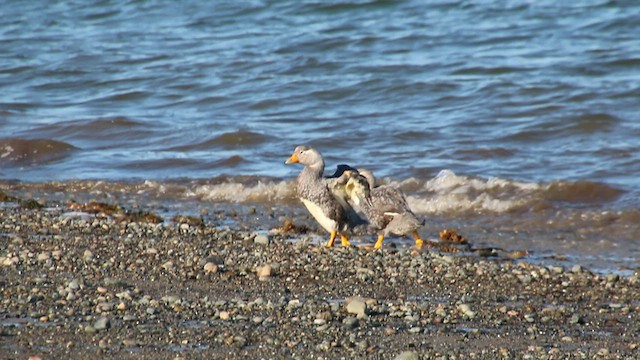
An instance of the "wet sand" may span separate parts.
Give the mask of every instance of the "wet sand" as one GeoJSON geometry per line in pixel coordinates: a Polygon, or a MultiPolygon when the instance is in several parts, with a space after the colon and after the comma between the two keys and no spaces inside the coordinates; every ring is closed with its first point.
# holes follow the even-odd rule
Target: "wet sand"
{"type": "Polygon", "coordinates": [[[597,274],[581,267],[537,266],[522,260],[482,257],[470,252],[444,253],[437,250],[387,249],[375,252],[356,247],[327,249],[309,241],[307,235],[219,229],[209,222],[199,223],[186,218],[158,223],[118,215],[92,214],[64,206],[41,209],[36,204],[6,205],[0,209],[0,292],[0,358],[99,358],[138,359],[143,358],[274,359],[278,358],[325,359],[516,358],[638,358],[640,339],[640,275],[597,274]]]}

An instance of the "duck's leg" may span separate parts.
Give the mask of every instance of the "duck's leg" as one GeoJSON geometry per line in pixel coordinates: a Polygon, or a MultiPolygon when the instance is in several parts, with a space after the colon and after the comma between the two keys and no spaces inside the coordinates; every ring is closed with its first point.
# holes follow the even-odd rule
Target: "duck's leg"
{"type": "Polygon", "coordinates": [[[349,241],[347,236],[340,233],[342,246],[347,247],[351,245],[349,241]]]}
{"type": "Polygon", "coordinates": [[[384,239],[384,235],[380,234],[379,236],[378,234],[378,238],[374,246],[374,249],[380,249],[382,248],[382,244],[384,239]]]}
{"type": "Polygon", "coordinates": [[[333,247],[337,235],[337,231],[331,231],[330,236],[330,238],[326,245],[327,248],[333,247]]]}
{"type": "Polygon", "coordinates": [[[424,244],[424,242],[421,238],[417,230],[414,230],[413,233],[412,233],[415,239],[415,244],[416,248],[422,248],[424,244]]]}

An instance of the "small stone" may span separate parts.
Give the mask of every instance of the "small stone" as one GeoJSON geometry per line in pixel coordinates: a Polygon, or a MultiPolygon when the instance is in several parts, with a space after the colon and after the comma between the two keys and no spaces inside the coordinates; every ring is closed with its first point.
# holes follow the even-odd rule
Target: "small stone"
{"type": "Polygon", "coordinates": [[[348,298],[347,301],[346,308],[347,312],[351,314],[355,314],[359,318],[363,318],[367,313],[367,308],[366,301],[363,297],[355,296],[357,297],[348,298]]]}
{"type": "Polygon", "coordinates": [[[97,332],[97,330],[92,326],[87,325],[86,327],[85,325],[84,331],[89,334],[93,334],[97,332]]]}
{"type": "Polygon", "coordinates": [[[44,253],[40,253],[37,257],[37,260],[40,261],[45,261],[50,259],[50,254],[47,252],[42,252],[44,253]]]}
{"type": "Polygon", "coordinates": [[[153,315],[158,313],[158,309],[154,307],[149,307],[146,309],[146,313],[150,315],[153,315]]]}
{"type": "Polygon", "coordinates": [[[268,236],[264,234],[257,234],[254,239],[254,243],[260,244],[267,245],[270,243],[270,240],[268,236]]]}
{"type": "Polygon", "coordinates": [[[609,274],[606,276],[607,282],[612,283],[617,282],[619,279],[620,278],[618,274],[609,274]]]}
{"type": "Polygon", "coordinates": [[[77,279],[73,279],[72,282],[71,280],[67,286],[68,289],[73,290],[78,290],[80,287],[79,281],[77,279]]]}
{"type": "Polygon", "coordinates": [[[313,323],[315,324],[313,325],[323,325],[327,323],[328,322],[324,319],[318,318],[316,319],[315,319],[313,323]]]}
{"type": "Polygon", "coordinates": [[[346,317],[342,322],[347,329],[354,329],[359,326],[359,322],[358,318],[354,317],[346,317]]]}
{"type": "Polygon", "coordinates": [[[272,269],[271,265],[267,265],[269,264],[262,266],[257,268],[257,274],[259,278],[267,278],[271,276],[272,276],[272,269]]]}
{"type": "Polygon", "coordinates": [[[419,360],[419,357],[417,352],[413,351],[404,351],[395,357],[394,360],[419,360]]]}
{"type": "Polygon", "coordinates": [[[527,322],[531,323],[535,322],[535,314],[525,314],[524,317],[527,322]]]}
{"type": "Polygon", "coordinates": [[[219,314],[219,318],[222,320],[229,320],[230,316],[229,312],[227,311],[221,311],[219,314]]]}
{"type": "Polygon", "coordinates": [[[105,317],[101,317],[94,323],[93,328],[98,331],[107,329],[111,326],[109,318],[105,317]]]}
{"type": "Polygon", "coordinates": [[[123,317],[123,321],[129,322],[130,321],[135,321],[137,319],[136,316],[128,314],[129,315],[124,315],[123,317]]]}
{"type": "Polygon", "coordinates": [[[579,273],[583,272],[583,270],[582,266],[581,266],[577,264],[572,267],[571,272],[575,273],[579,273]]]}
{"type": "Polygon", "coordinates": [[[218,265],[214,263],[210,262],[207,262],[204,266],[204,268],[205,272],[210,273],[217,273],[218,271],[218,265]]]}
{"type": "Polygon", "coordinates": [[[252,319],[252,320],[254,324],[261,324],[264,320],[264,318],[259,316],[257,316],[252,319]]]}
{"type": "Polygon", "coordinates": [[[470,305],[466,304],[459,304],[458,307],[459,311],[466,316],[471,319],[475,317],[476,313],[471,309],[470,305]]]}
{"type": "Polygon", "coordinates": [[[103,294],[109,291],[108,290],[108,289],[104,287],[98,287],[97,290],[97,292],[103,294]]]}
{"type": "Polygon", "coordinates": [[[134,347],[138,346],[138,344],[136,340],[132,339],[124,339],[122,343],[124,347],[134,347]]]}
{"type": "Polygon", "coordinates": [[[87,261],[92,260],[94,256],[92,252],[88,249],[84,251],[83,256],[84,260],[87,261]]]}
{"type": "Polygon", "coordinates": [[[561,338],[562,341],[566,343],[569,343],[573,342],[573,338],[569,336],[565,336],[561,338]]]}
{"type": "Polygon", "coordinates": [[[580,315],[576,314],[575,314],[571,316],[570,320],[570,324],[579,324],[583,323],[583,320],[580,315]]]}
{"type": "Polygon", "coordinates": [[[419,327],[413,327],[409,329],[408,332],[414,334],[420,333],[423,330],[419,327]]]}
{"type": "Polygon", "coordinates": [[[563,267],[559,266],[552,266],[550,269],[551,272],[555,274],[562,274],[564,271],[563,267]]]}

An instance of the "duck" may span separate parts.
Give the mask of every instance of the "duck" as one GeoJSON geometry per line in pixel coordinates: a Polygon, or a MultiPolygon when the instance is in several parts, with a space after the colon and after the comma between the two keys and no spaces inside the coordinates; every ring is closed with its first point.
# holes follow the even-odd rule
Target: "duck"
{"type": "Polygon", "coordinates": [[[342,246],[350,246],[349,237],[347,233],[349,225],[349,209],[345,202],[340,201],[340,195],[336,194],[337,178],[323,178],[325,163],[322,154],[317,150],[307,146],[301,145],[296,147],[290,157],[285,161],[285,165],[294,164],[301,164],[305,166],[298,176],[296,182],[296,194],[309,212],[319,224],[323,228],[330,234],[326,247],[333,247],[338,234],[341,239],[342,246]]]}
{"type": "Polygon", "coordinates": [[[366,169],[356,169],[358,171],[346,170],[344,176],[348,178],[345,188],[347,195],[368,220],[370,226],[378,233],[378,237],[374,245],[374,249],[381,249],[385,237],[391,234],[402,236],[411,233],[415,239],[415,246],[420,249],[425,244],[418,232],[419,228],[424,225],[424,220],[420,221],[409,207],[404,193],[395,187],[384,185],[377,185],[376,180],[372,172],[366,169]]]}

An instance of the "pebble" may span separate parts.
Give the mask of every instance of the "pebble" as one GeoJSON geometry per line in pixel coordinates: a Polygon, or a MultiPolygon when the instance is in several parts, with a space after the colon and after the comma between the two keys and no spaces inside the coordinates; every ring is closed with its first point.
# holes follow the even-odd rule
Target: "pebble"
{"type": "Polygon", "coordinates": [[[74,291],[79,289],[80,287],[79,281],[77,279],[73,279],[73,280],[69,282],[67,288],[74,291]]]}
{"type": "Polygon", "coordinates": [[[259,278],[262,279],[267,278],[272,276],[272,266],[267,264],[267,265],[262,266],[257,268],[256,271],[259,278]]]}
{"type": "Polygon", "coordinates": [[[146,313],[150,315],[154,315],[158,313],[159,312],[157,308],[153,307],[149,307],[146,309],[146,313]]]}
{"type": "Polygon", "coordinates": [[[263,234],[257,234],[254,239],[254,243],[260,244],[267,245],[270,243],[270,239],[267,235],[263,234]]]}
{"type": "Polygon", "coordinates": [[[111,324],[109,318],[105,317],[101,317],[93,324],[93,328],[98,331],[107,329],[111,327],[111,324]]]}
{"type": "Polygon", "coordinates": [[[462,314],[463,314],[469,318],[472,319],[476,316],[476,313],[471,309],[470,305],[466,304],[462,304],[458,305],[458,308],[462,314]]]}
{"type": "Polygon", "coordinates": [[[124,347],[134,347],[138,346],[138,342],[136,340],[132,339],[124,339],[122,343],[124,347]]]}
{"type": "Polygon", "coordinates": [[[222,320],[229,320],[230,316],[230,313],[227,311],[221,311],[219,314],[219,318],[222,320]]]}
{"type": "Polygon", "coordinates": [[[367,312],[367,306],[366,301],[363,297],[355,296],[357,297],[347,298],[346,308],[347,312],[351,314],[355,314],[358,318],[362,318],[366,316],[367,312]]]}
{"type": "Polygon", "coordinates": [[[394,360],[419,360],[419,356],[417,352],[413,351],[405,351],[394,357],[394,360]]]}
{"type": "Polygon", "coordinates": [[[359,319],[355,317],[346,317],[342,322],[347,329],[355,329],[359,324],[359,319]]]}
{"type": "Polygon", "coordinates": [[[583,323],[583,320],[580,315],[576,314],[575,314],[571,316],[570,320],[570,324],[579,324],[583,323]]]}
{"type": "Polygon", "coordinates": [[[93,259],[94,255],[93,252],[87,249],[87,250],[84,251],[83,256],[83,257],[85,261],[89,261],[93,259]]]}
{"type": "Polygon", "coordinates": [[[217,273],[218,271],[218,265],[214,263],[210,262],[207,262],[204,266],[204,268],[205,272],[210,273],[217,273]]]}

